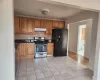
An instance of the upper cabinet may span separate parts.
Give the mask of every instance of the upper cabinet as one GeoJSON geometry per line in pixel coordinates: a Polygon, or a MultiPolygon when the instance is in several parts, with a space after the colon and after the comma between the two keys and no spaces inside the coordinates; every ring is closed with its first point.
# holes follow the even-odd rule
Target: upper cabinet
{"type": "Polygon", "coordinates": [[[34,33],[34,20],[30,18],[28,18],[27,23],[27,33],[31,33],[30,34],[34,33]]]}
{"type": "Polygon", "coordinates": [[[48,20],[45,20],[41,19],[40,22],[40,27],[42,28],[46,28],[47,27],[46,24],[47,24],[46,21],[48,20]]]}
{"type": "Polygon", "coordinates": [[[14,27],[15,25],[14,29],[15,33],[20,33],[20,29],[19,22],[19,17],[15,16],[14,19],[14,27]]]}
{"type": "Polygon", "coordinates": [[[36,28],[40,28],[40,19],[34,19],[34,25],[36,28]]]}
{"type": "Polygon", "coordinates": [[[15,29],[14,27],[15,33],[16,34],[35,34],[35,35],[39,33],[34,32],[34,28],[46,28],[46,33],[44,34],[43,32],[43,35],[52,35],[52,29],[55,28],[64,28],[65,26],[65,22],[63,21],[47,20],[43,19],[35,19],[31,18],[21,17],[15,16],[14,19],[14,23],[15,29]]]}
{"type": "Polygon", "coordinates": [[[51,20],[47,20],[46,23],[46,27],[47,25],[46,30],[47,28],[46,33],[48,35],[52,35],[52,31],[53,21],[51,20]]]}
{"type": "Polygon", "coordinates": [[[21,17],[20,18],[20,29],[21,33],[27,33],[28,28],[27,25],[27,18],[21,17]]]}
{"type": "Polygon", "coordinates": [[[53,28],[64,28],[65,26],[65,22],[63,21],[53,21],[53,28]]]}
{"type": "Polygon", "coordinates": [[[65,26],[65,22],[63,21],[59,21],[58,25],[59,23],[59,28],[64,28],[65,26]]]}
{"type": "Polygon", "coordinates": [[[53,21],[53,28],[58,28],[59,24],[59,22],[57,21],[53,21]]]}

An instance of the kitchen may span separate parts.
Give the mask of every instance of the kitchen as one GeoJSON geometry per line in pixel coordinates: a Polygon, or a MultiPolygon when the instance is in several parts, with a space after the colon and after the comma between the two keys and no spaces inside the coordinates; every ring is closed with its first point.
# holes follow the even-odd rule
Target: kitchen
{"type": "MultiPolygon", "coordinates": [[[[0,41],[0,55],[1,53],[0,59],[1,63],[0,68],[0,74],[1,74],[0,78],[3,80],[82,80],[99,80],[99,78],[100,74],[98,72],[100,67],[99,62],[100,64],[99,58],[100,60],[99,48],[98,44],[99,46],[100,40],[99,41],[100,34],[99,36],[100,28],[99,30],[100,27],[98,23],[100,23],[99,17],[100,19],[100,12],[97,10],[100,10],[98,6],[99,6],[99,2],[94,0],[89,2],[90,1],[76,0],[0,0],[0,41]],[[72,53],[76,55],[71,57],[70,59],[69,55],[64,57],[54,57],[50,55],[50,57],[40,58],[34,58],[34,55],[31,59],[30,55],[29,58],[21,56],[17,58],[17,48],[21,51],[19,47],[22,43],[24,44],[23,40],[22,42],[19,41],[17,45],[15,47],[14,41],[16,42],[15,40],[32,39],[33,41],[34,37],[33,34],[31,38],[31,34],[15,34],[14,36],[14,15],[20,17],[24,17],[38,19],[56,20],[59,21],[66,21],[65,23],[66,25],[69,24],[68,27],[70,26],[74,28],[72,32],[68,30],[72,35],[74,39],[73,40],[75,40],[74,35],[73,35],[77,26],[81,24],[80,22],[84,21],[85,20],[86,21],[85,26],[87,22],[87,24],[86,28],[90,29],[85,31],[88,32],[89,32],[90,36],[87,34],[86,36],[90,39],[86,40],[86,50],[84,51],[88,52],[89,55],[85,55],[85,56],[89,56],[89,63],[88,67],[86,67],[82,64],[81,63],[85,58],[81,56],[79,56],[74,53],[72,53]],[[48,14],[44,16],[41,12],[42,9],[48,9],[49,11],[49,13],[48,14]],[[15,65],[15,56],[17,59],[17,65],[15,65]],[[15,66],[17,70],[15,76],[15,66]],[[16,51],[16,57],[15,54],[15,49],[16,51]],[[98,12],[93,12],[93,11],[97,11],[98,12]],[[88,23],[86,20],[89,20],[88,23]],[[92,71],[92,72],[90,71],[91,69],[92,71]],[[95,6],[90,6],[93,5],[95,6]],[[80,10],[83,9],[85,10],[80,10]],[[89,10],[91,11],[86,11],[89,10]]],[[[75,43],[77,46],[76,42],[74,41],[73,41],[72,45],[73,44],[75,43]]],[[[27,49],[25,52],[32,51],[27,49]]],[[[21,33],[23,30],[18,31],[21,33]]],[[[25,49],[29,47],[26,47],[22,49],[25,49]]],[[[57,41],[58,41],[60,37],[59,36],[57,41]]],[[[44,33],[42,34],[41,32],[41,35],[44,35],[44,33]]],[[[36,29],[33,30],[36,32],[36,29]]],[[[19,19],[18,23],[20,21],[19,19]]],[[[30,40],[29,41],[26,42],[30,42],[30,40]]],[[[51,42],[53,41],[48,41],[51,42]]],[[[23,44],[22,47],[24,46],[23,44]]]]}
{"type": "MultiPolygon", "coordinates": [[[[21,76],[19,77],[18,78],[22,78],[22,75],[24,75],[23,70],[25,68],[25,64],[23,67],[23,61],[24,59],[29,60],[29,62],[27,66],[29,66],[35,64],[33,61],[32,64],[30,60],[35,61],[42,59],[46,59],[44,58],[49,57],[51,58],[53,56],[65,56],[67,55],[67,36],[68,38],[67,34],[69,33],[63,33],[68,31],[66,30],[68,29],[64,29],[65,25],[65,21],[57,20],[38,19],[34,18],[18,16],[15,15],[14,17],[15,33],[15,39],[16,61],[16,76],[21,76]],[[62,45],[64,46],[62,47],[66,49],[61,49],[63,48],[59,46],[62,45]],[[20,70],[19,65],[21,66],[22,64],[22,68],[20,70]],[[55,37],[59,37],[57,38],[58,40],[55,39],[55,37]],[[54,40],[52,39],[56,40],[56,41],[52,41],[54,40]],[[62,43],[63,41],[64,43],[64,44],[62,43]],[[55,42],[55,46],[54,43],[54,42],[55,42]],[[66,41],[64,41],[65,39],[66,41]],[[63,38],[60,38],[61,37],[63,38]],[[60,40],[61,39],[63,40],[60,40]]],[[[40,78],[44,78],[43,74],[40,74],[43,76],[39,76],[39,75],[41,72],[41,71],[37,73],[38,77],[37,78],[42,79],[40,78]]],[[[51,73],[48,73],[47,77],[51,76],[51,73]]],[[[37,79],[36,78],[36,75],[34,79],[33,77],[30,79],[29,80],[33,79],[33,80],[37,79]]],[[[42,61],[39,63],[42,63],[44,66],[44,61],[40,60],[42,61]]],[[[29,74],[27,74],[28,76],[32,75],[35,71],[33,73],[29,74]]],[[[37,69],[38,68],[40,64],[37,67],[36,65],[37,69]]],[[[27,68],[27,69],[31,69],[29,68],[31,67],[27,68]]],[[[32,71],[34,70],[33,68],[32,71]]],[[[31,72],[30,70],[29,73],[31,72]]],[[[45,75],[47,74],[46,72],[45,75]]],[[[55,72],[54,74],[56,74],[55,72]]],[[[21,79],[18,79],[19,80],[21,79]]],[[[16,79],[17,80],[17,78],[16,79]]]]}
{"type": "MultiPolygon", "coordinates": [[[[14,10],[15,14],[14,13],[14,18],[15,44],[15,51],[16,57],[15,55],[16,61],[16,66],[15,64],[16,70],[16,80],[66,80],[74,77],[76,77],[80,75],[72,72],[74,71],[78,72],[77,68],[76,67],[76,62],[68,56],[67,43],[68,45],[68,37],[67,22],[67,18],[80,12],[84,10],[82,10],[70,7],[66,7],[64,6],[47,3],[35,0],[15,0],[14,10]]],[[[82,69],[84,69],[82,64],[82,66],[77,66],[79,67],[82,69]]],[[[81,65],[80,63],[79,65],[81,65]]],[[[72,56],[73,58],[73,55],[72,56]]]]}
{"type": "MultiPolygon", "coordinates": [[[[15,0],[14,3],[14,14],[15,12],[14,19],[14,24],[15,38],[16,46],[17,50],[16,48],[16,53],[18,53],[16,58],[19,59],[25,57],[34,57],[35,55],[35,45],[34,41],[35,37],[43,37],[46,42],[47,46],[46,53],[47,51],[47,56],[52,56],[54,51],[54,45],[52,37],[53,37],[52,30],[53,29],[63,29],[67,28],[67,23],[66,19],[71,16],[76,14],[82,11],[83,11],[83,10],[70,7],[67,7],[53,4],[47,3],[41,1],[35,0],[31,1],[33,0],[26,1],[28,0],[24,1],[24,0],[19,1],[21,0],[15,0]],[[21,42],[22,40],[22,44],[21,42]],[[19,43],[21,44],[18,44],[19,43]]],[[[66,51],[68,47],[66,46],[66,51]]],[[[68,41],[66,40],[64,41],[63,42],[68,41]]],[[[60,38],[59,35],[58,38],[60,38]]],[[[66,44],[67,45],[67,42],[66,43],[66,44]]],[[[68,53],[66,52],[68,51],[65,52],[68,53]]]]}
{"type": "Polygon", "coordinates": [[[52,29],[58,28],[63,29],[65,26],[65,21],[48,20],[44,19],[38,19],[26,17],[22,17],[18,16],[15,15],[14,19],[15,29],[15,42],[17,45],[16,48],[17,46],[16,54],[17,52],[17,59],[23,58],[26,57],[31,57],[31,58],[35,56],[35,49],[36,43],[35,39],[36,40],[35,38],[43,38],[43,41],[45,37],[45,41],[42,46],[43,48],[43,45],[47,44],[45,48],[44,46],[45,49],[45,53],[46,51],[48,56],[50,55],[53,55],[54,44],[51,39],[52,35],[52,29]],[[19,43],[20,43],[19,46],[18,43],[19,43]]]}

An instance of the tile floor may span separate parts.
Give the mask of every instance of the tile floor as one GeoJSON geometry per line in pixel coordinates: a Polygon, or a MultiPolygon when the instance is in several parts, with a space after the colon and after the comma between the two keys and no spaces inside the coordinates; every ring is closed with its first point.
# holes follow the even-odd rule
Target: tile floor
{"type": "Polygon", "coordinates": [[[93,72],[83,65],[78,63],[70,58],[71,57],[46,57],[48,58],[44,58],[32,59],[33,58],[29,59],[22,59],[17,62],[17,67],[16,65],[17,70],[16,75],[16,80],[92,80],[92,78],[93,72]]]}

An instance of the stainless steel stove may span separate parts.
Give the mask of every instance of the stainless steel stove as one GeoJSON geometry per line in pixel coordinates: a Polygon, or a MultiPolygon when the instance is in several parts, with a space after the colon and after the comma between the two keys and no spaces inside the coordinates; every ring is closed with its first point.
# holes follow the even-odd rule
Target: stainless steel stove
{"type": "Polygon", "coordinates": [[[47,55],[47,43],[48,41],[44,39],[46,38],[42,37],[34,37],[35,47],[35,58],[46,57],[47,55]]]}

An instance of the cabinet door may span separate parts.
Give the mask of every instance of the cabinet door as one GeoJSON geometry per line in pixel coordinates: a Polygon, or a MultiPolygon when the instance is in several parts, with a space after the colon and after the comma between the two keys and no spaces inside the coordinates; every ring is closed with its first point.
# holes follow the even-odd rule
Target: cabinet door
{"type": "Polygon", "coordinates": [[[28,31],[27,26],[27,18],[21,17],[20,18],[20,27],[21,31],[20,29],[21,33],[27,33],[27,29],[28,31]]]}
{"type": "Polygon", "coordinates": [[[57,21],[53,21],[53,28],[59,28],[59,22],[57,21]]]}
{"type": "Polygon", "coordinates": [[[46,20],[41,19],[40,21],[41,27],[42,28],[46,28],[46,20]]]}
{"type": "Polygon", "coordinates": [[[14,16],[14,29],[15,33],[20,33],[19,21],[19,17],[18,16],[14,16]]]}
{"type": "Polygon", "coordinates": [[[34,30],[35,26],[35,21],[36,20],[32,19],[33,30],[33,34],[35,34],[34,30]]]}
{"type": "Polygon", "coordinates": [[[33,20],[30,18],[28,18],[27,23],[27,33],[31,34],[30,33],[32,34],[34,30],[33,27],[33,20]]]}
{"type": "Polygon", "coordinates": [[[53,54],[54,44],[52,43],[48,43],[48,55],[49,55],[53,54]]]}
{"type": "Polygon", "coordinates": [[[63,21],[59,21],[59,28],[64,28],[65,26],[65,22],[63,21]]]}
{"type": "Polygon", "coordinates": [[[25,58],[25,57],[29,58],[30,57],[34,57],[34,43],[22,43],[18,46],[17,51],[17,59],[25,58]]]}
{"type": "Polygon", "coordinates": [[[22,43],[18,46],[17,51],[17,56],[19,59],[25,57],[26,57],[26,53],[27,55],[26,51],[27,53],[26,49],[27,51],[26,44],[24,43],[22,43]]]}
{"type": "Polygon", "coordinates": [[[46,23],[46,30],[47,28],[46,34],[48,35],[52,35],[52,29],[53,21],[51,20],[47,20],[46,23]]]}
{"type": "Polygon", "coordinates": [[[29,55],[33,56],[34,54],[34,43],[27,43],[27,51],[28,49],[27,55],[29,55]]]}
{"type": "Polygon", "coordinates": [[[34,25],[36,28],[40,28],[40,19],[34,19],[34,23],[35,21],[34,25]]]}

